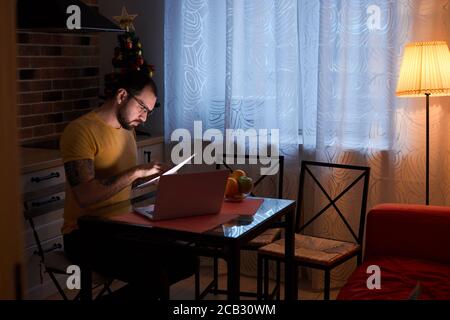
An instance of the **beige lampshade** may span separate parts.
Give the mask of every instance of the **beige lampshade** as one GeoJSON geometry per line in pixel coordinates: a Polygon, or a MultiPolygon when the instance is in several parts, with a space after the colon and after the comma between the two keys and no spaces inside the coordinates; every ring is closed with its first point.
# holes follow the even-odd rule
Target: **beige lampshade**
{"type": "Polygon", "coordinates": [[[450,95],[450,52],[445,41],[432,41],[430,42],[419,42],[409,43],[405,48],[396,92],[397,96],[405,96],[407,97],[422,96],[426,93],[433,95],[441,96],[450,95]]]}

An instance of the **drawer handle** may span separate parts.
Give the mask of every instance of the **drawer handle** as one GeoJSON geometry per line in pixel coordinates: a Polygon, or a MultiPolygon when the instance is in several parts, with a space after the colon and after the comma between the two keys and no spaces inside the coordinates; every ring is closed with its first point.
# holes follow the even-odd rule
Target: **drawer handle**
{"type": "Polygon", "coordinates": [[[52,196],[51,198],[45,201],[37,202],[32,202],[32,207],[38,207],[49,204],[49,203],[56,202],[61,200],[60,196],[52,196]]]}
{"type": "Polygon", "coordinates": [[[60,177],[60,176],[59,172],[53,172],[49,174],[50,175],[39,177],[33,177],[31,178],[31,182],[35,182],[38,183],[42,181],[60,177]]]}
{"type": "Polygon", "coordinates": [[[144,156],[148,157],[147,158],[147,163],[150,163],[151,161],[151,153],[153,152],[149,151],[144,151],[144,156]]]}
{"type": "MultiPolygon", "coordinates": [[[[44,250],[43,251],[44,254],[60,249],[62,249],[62,244],[60,243],[54,243],[53,246],[44,250]]],[[[36,250],[32,253],[35,255],[40,255],[38,250],[36,250]]]]}

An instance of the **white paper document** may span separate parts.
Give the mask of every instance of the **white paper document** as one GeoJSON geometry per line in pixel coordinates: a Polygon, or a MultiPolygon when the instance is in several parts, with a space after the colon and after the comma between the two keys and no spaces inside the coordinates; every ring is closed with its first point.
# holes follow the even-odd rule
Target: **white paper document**
{"type": "MultiPolygon", "coordinates": [[[[171,169],[162,174],[164,175],[167,175],[176,173],[182,167],[192,159],[196,154],[193,154],[193,155],[189,157],[171,169]]],[[[160,179],[160,176],[159,176],[152,179],[137,186],[136,188],[141,188],[146,186],[150,184],[155,182],[160,179]]]]}

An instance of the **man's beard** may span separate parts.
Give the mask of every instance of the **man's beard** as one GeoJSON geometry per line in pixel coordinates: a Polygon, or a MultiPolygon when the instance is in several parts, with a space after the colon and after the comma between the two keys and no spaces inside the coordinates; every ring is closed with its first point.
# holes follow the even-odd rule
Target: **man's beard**
{"type": "Polygon", "coordinates": [[[121,110],[122,112],[123,107],[119,109],[117,113],[117,119],[121,126],[123,128],[127,130],[132,130],[134,127],[130,125],[130,123],[125,120],[124,115],[123,117],[121,110]]]}

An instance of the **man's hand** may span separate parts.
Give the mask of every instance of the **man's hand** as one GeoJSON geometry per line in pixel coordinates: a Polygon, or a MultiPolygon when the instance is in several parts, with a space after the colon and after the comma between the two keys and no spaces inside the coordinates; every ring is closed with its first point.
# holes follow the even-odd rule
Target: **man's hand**
{"type": "Polygon", "coordinates": [[[160,175],[166,171],[167,171],[167,167],[163,163],[157,162],[150,162],[150,163],[137,166],[136,169],[135,174],[136,172],[136,178],[144,178],[157,175],[160,175]]]}
{"type": "MultiPolygon", "coordinates": [[[[132,184],[132,188],[134,188],[162,174],[166,171],[167,171],[167,167],[165,164],[158,162],[152,162],[147,164],[136,166],[135,169],[135,177],[139,177],[134,180],[132,184]]],[[[158,178],[158,180],[152,183],[152,184],[157,185],[159,180],[158,178]]]]}
{"type": "Polygon", "coordinates": [[[78,203],[83,208],[100,202],[110,198],[128,186],[134,187],[153,177],[161,174],[166,171],[166,166],[161,163],[151,163],[137,166],[129,169],[117,175],[108,178],[100,179],[95,177],[94,161],[90,159],[85,159],[67,162],[64,164],[65,168],[66,178],[72,188],[73,192],[78,203]]]}

